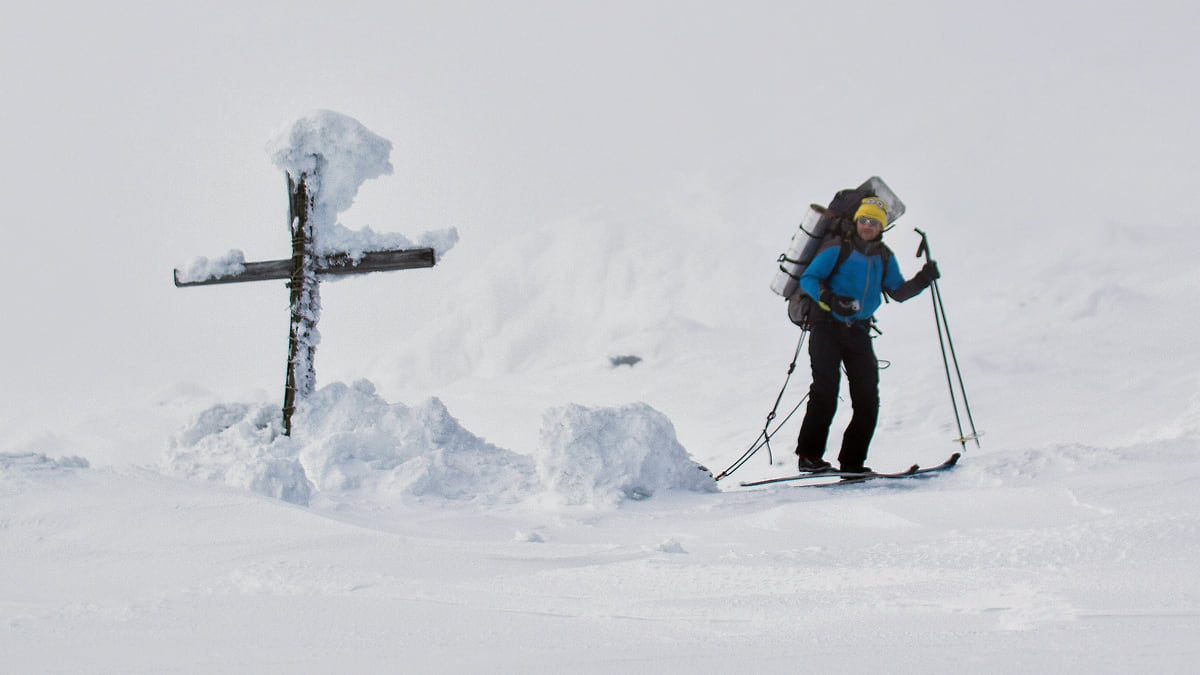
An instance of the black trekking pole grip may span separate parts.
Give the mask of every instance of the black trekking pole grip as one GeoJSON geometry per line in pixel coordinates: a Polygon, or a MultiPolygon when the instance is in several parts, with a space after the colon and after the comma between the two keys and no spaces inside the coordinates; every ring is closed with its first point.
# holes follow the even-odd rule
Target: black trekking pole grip
{"type": "Polygon", "coordinates": [[[918,228],[914,228],[914,231],[918,233],[921,237],[921,242],[915,255],[917,257],[925,256],[927,263],[931,258],[931,256],[928,244],[926,233],[918,228]]]}

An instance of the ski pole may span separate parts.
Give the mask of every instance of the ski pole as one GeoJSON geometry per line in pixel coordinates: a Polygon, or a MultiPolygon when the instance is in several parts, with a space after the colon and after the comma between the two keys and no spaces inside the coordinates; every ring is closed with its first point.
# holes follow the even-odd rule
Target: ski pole
{"type": "MultiPolygon", "coordinates": [[[[973,439],[980,448],[978,436],[970,409],[960,367],[957,358],[937,280],[935,278],[930,285],[934,312],[947,380],[959,435],[958,440],[965,450],[966,440],[973,439]],[[954,367],[965,410],[972,433],[970,436],[964,436],[957,401],[946,355],[947,345],[954,367]],[[943,339],[943,326],[946,333],[943,339]]],[[[931,261],[931,255],[926,233],[919,229],[913,228],[922,238],[916,254],[917,257],[925,256],[927,263],[931,261]]]]}
{"type": "Polygon", "coordinates": [[[962,396],[964,408],[972,434],[966,437],[960,437],[960,441],[964,443],[965,450],[965,440],[975,440],[977,448],[980,447],[979,434],[975,427],[960,368],[957,360],[956,353],[945,312],[944,302],[941,295],[940,290],[935,279],[932,285],[933,294],[936,299],[938,310],[941,316],[941,321],[946,331],[946,339],[954,365],[956,376],[962,396]]]}

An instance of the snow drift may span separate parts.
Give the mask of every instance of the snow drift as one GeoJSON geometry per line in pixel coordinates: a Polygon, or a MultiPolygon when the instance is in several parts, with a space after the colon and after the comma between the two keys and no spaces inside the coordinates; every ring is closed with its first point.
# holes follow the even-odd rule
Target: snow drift
{"type": "Polygon", "coordinates": [[[539,446],[531,456],[500,448],[465,430],[437,397],[413,407],[385,402],[368,380],[350,384],[336,383],[325,386],[301,404],[295,416],[292,437],[282,435],[278,406],[222,403],[207,410],[172,438],[163,463],[164,472],[189,479],[222,483],[302,505],[346,501],[384,503],[405,496],[482,503],[512,503],[539,496],[575,506],[613,506],[626,499],[644,499],[661,490],[716,491],[710,474],[690,459],[666,417],[646,404],[594,409],[572,404],[546,412],[539,446]]]}
{"type": "Polygon", "coordinates": [[[572,504],[612,504],[624,499],[645,499],[659,489],[674,488],[696,491],[716,491],[715,483],[707,470],[691,461],[686,451],[676,440],[673,426],[664,415],[645,404],[632,404],[618,408],[590,409],[576,404],[547,411],[543,420],[538,469],[545,483],[572,504]]]}

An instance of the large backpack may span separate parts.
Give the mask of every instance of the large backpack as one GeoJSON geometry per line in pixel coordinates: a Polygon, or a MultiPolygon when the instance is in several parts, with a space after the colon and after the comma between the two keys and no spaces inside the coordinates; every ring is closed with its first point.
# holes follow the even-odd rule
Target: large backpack
{"type": "MultiPolygon", "coordinates": [[[[817,302],[799,288],[799,278],[810,263],[819,253],[833,246],[840,246],[839,255],[827,279],[832,276],[853,250],[851,236],[855,231],[853,217],[863,198],[878,197],[888,205],[889,222],[893,222],[904,213],[905,206],[879,177],[872,177],[858,187],[840,190],[825,208],[813,203],[793,240],[788,252],[779,257],[779,270],[771,289],[788,300],[788,313],[790,321],[804,328],[810,327],[813,320],[824,312],[817,307],[817,302]]],[[[885,245],[883,251],[883,273],[886,274],[890,252],[885,245]]]]}

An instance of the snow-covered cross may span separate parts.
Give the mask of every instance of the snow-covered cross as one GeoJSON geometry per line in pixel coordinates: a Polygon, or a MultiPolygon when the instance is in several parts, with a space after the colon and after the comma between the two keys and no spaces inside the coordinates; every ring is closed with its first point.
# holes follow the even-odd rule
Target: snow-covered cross
{"type": "Polygon", "coordinates": [[[324,276],[431,267],[458,240],[455,229],[423,235],[418,245],[399,234],[378,234],[368,229],[352,232],[336,222],[336,215],[350,206],[362,181],[393,171],[388,159],[392,143],[375,135],[353,119],[330,111],[318,111],[283,130],[268,144],[275,163],[287,172],[289,199],[289,225],[292,242],[291,259],[247,263],[238,249],[219,259],[198,258],[183,270],[174,270],[175,286],[184,287],[279,279],[288,279],[291,321],[283,413],[283,432],[290,435],[297,402],[315,391],[314,354],[320,337],[316,327],[320,314],[319,281],[324,276]]]}

